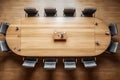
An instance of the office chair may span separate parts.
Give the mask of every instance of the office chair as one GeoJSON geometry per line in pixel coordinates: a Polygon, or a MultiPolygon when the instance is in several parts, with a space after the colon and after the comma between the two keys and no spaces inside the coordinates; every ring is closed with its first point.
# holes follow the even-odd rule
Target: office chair
{"type": "Polygon", "coordinates": [[[25,13],[26,12],[25,16],[30,17],[34,17],[39,16],[38,10],[35,8],[30,7],[32,8],[30,8],[26,7],[28,8],[24,8],[25,13]]]}
{"type": "Polygon", "coordinates": [[[82,12],[81,16],[86,17],[93,17],[94,16],[95,17],[96,8],[85,8],[82,12]],[[93,16],[93,14],[94,14],[94,15],[93,16]]]}
{"type": "Polygon", "coordinates": [[[23,58],[23,62],[24,61],[22,65],[23,67],[30,68],[34,68],[36,64],[38,61],[38,59],[33,57],[26,57],[28,58],[23,58]]]}
{"type": "Polygon", "coordinates": [[[57,12],[56,8],[45,8],[44,11],[44,13],[45,11],[44,16],[49,17],[53,17],[57,16],[57,12]]]}
{"type": "Polygon", "coordinates": [[[64,59],[63,60],[64,64],[64,68],[67,70],[72,70],[76,68],[77,59],[71,58],[66,58],[64,59]]]}
{"type": "Polygon", "coordinates": [[[63,12],[65,14],[62,14],[66,17],[74,17],[75,15],[76,9],[74,8],[65,8],[63,12]]]}
{"type": "Polygon", "coordinates": [[[83,64],[85,68],[92,68],[97,66],[96,62],[96,58],[94,57],[84,57],[86,58],[82,58],[81,61],[83,64]]]}
{"type": "Polygon", "coordinates": [[[9,48],[6,42],[7,41],[0,41],[0,50],[3,52],[9,51],[9,48]]]}
{"type": "Polygon", "coordinates": [[[117,42],[111,41],[111,42],[107,50],[109,52],[113,54],[117,53],[119,43],[117,42]]]}
{"type": "Polygon", "coordinates": [[[118,33],[117,24],[113,23],[112,22],[109,26],[109,31],[110,29],[111,36],[117,35],[118,33]]]}
{"type": "Polygon", "coordinates": [[[4,34],[5,36],[6,34],[6,32],[9,26],[8,23],[3,23],[3,21],[0,25],[0,33],[4,34]]]}
{"type": "Polygon", "coordinates": [[[43,60],[44,65],[44,69],[48,70],[52,70],[56,69],[56,67],[57,59],[53,58],[48,58],[43,60]]]}

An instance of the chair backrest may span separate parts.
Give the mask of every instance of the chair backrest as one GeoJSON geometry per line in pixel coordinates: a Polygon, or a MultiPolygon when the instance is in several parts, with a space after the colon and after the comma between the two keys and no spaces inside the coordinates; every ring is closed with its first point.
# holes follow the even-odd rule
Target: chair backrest
{"type": "Polygon", "coordinates": [[[74,8],[65,8],[63,12],[64,12],[64,16],[69,17],[74,17],[75,15],[76,9],[74,8]]]}
{"type": "Polygon", "coordinates": [[[114,42],[112,40],[107,50],[108,52],[113,53],[117,53],[119,43],[118,42],[114,42]]]}
{"type": "Polygon", "coordinates": [[[0,41],[0,50],[3,52],[9,51],[9,48],[6,42],[7,41],[0,41]]]}
{"type": "Polygon", "coordinates": [[[117,24],[113,23],[112,22],[109,26],[109,29],[111,33],[111,36],[117,35],[118,33],[117,24]]]}
{"type": "Polygon", "coordinates": [[[36,8],[32,8],[31,6],[31,8],[27,7],[28,8],[24,8],[24,10],[26,13],[28,17],[32,17],[39,16],[38,11],[36,8]]]}
{"type": "Polygon", "coordinates": [[[0,33],[1,33],[5,35],[7,30],[9,26],[7,23],[3,23],[3,21],[0,25],[0,33]]]}
{"type": "Polygon", "coordinates": [[[72,70],[76,68],[77,59],[71,58],[70,59],[68,58],[64,59],[63,60],[64,64],[64,68],[68,70],[72,70]]]}
{"type": "Polygon", "coordinates": [[[56,8],[45,8],[44,11],[45,12],[44,16],[49,17],[53,17],[57,15],[57,11],[56,8]]]}
{"type": "Polygon", "coordinates": [[[44,65],[44,69],[50,70],[54,70],[56,67],[57,59],[53,58],[48,58],[43,60],[44,65]]]}
{"type": "Polygon", "coordinates": [[[85,68],[92,68],[97,66],[96,62],[96,58],[94,57],[84,57],[86,58],[82,58],[81,60],[85,68]]]}
{"type": "Polygon", "coordinates": [[[82,11],[82,15],[85,17],[93,17],[93,15],[96,11],[96,8],[86,8],[82,11]]]}
{"type": "Polygon", "coordinates": [[[30,57],[25,58],[23,59],[24,61],[22,65],[24,67],[30,68],[34,68],[36,64],[38,61],[38,59],[36,58],[30,57]]]}

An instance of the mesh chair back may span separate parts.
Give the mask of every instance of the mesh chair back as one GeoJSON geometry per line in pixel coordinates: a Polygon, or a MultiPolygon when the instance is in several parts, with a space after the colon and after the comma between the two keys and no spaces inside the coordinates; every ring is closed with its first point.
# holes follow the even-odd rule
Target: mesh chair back
{"type": "Polygon", "coordinates": [[[93,15],[96,11],[96,8],[85,8],[82,12],[83,16],[88,17],[93,17],[93,15]]]}
{"type": "Polygon", "coordinates": [[[75,16],[75,11],[77,11],[73,8],[65,8],[63,12],[64,12],[64,16],[68,17],[72,17],[75,16]]]}
{"type": "Polygon", "coordinates": [[[45,13],[46,18],[47,17],[51,17],[56,16],[57,11],[56,8],[46,8],[44,9],[45,13]]]}

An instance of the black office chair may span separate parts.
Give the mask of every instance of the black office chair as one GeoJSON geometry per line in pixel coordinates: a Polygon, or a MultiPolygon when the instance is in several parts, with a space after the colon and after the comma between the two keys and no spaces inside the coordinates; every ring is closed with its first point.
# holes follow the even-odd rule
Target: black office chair
{"type": "Polygon", "coordinates": [[[38,61],[38,59],[34,57],[25,57],[27,58],[23,58],[23,62],[24,61],[22,65],[23,67],[30,68],[34,68],[36,64],[38,61]]]}
{"type": "Polygon", "coordinates": [[[75,15],[76,9],[74,8],[65,8],[63,12],[65,14],[62,14],[66,17],[74,17],[75,15]]]}
{"type": "Polygon", "coordinates": [[[113,53],[113,54],[117,53],[119,43],[117,42],[111,41],[111,42],[107,50],[109,53],[113,53]]]}
{"type": "Polygon", "coordinates": [[[44,69],[48,70],[52,70],[56,69],[57,59],[53,58],[47,58],[43,60],[44,65],[44,69]]]}
{"type": "Polygon", "coordinates": [[[44,16],[49,17],[53,17],[57,16],[57,12],[56,8],[45,8],[44,11],[44,13],[45,11],[44,16]]]}
{"type": "Polygon", "coordinates": [[[76,69],[76,67],[77,59],[73,58],[67,58],[63,59],[64,64],[64,68],[67,70],[71,70],[76,69]]]}
{"type": "Polygon", "coordinates": [[[3,23],[3,21],[0,25],[0,33],[4,34],[5,36],[6,34],[6,32],[9,26],[9,24],[7,23],[3,23]]]}
{"type": "Polygon", "coordinates": [[[91,17],[95,16],[96,8],[85,8],[82,12],[81,16],[86,17],[91,17]]]}
{"type": "Polygon", "coordinates": [[[24,8],[25,13],[26,12],[25,16],[30,17],[34,17],[39,16],[38,10],[35,8],[31,8],[33,7],[29,8],[24,8]]]}
{"type": "Polygon", "coordinates": [[[94,57],[85,57],[81,59],[81,61],[83,64],[85,68],[92,68],[97,66],[96,62],[96,58],[94,57]]]}
{"type": "Polygon", "coordinates": [[[10,50],[6,42],[7,41],[0,41],[0,49],[2,52],[6,52],[10,50]]]}
{"type": "Polygon", "coordinates": [[[111,36],[117,35],[118,33],[117,24],[113,23],[112,22],[109,26],[109,31],[110,29],[111,36]]]}

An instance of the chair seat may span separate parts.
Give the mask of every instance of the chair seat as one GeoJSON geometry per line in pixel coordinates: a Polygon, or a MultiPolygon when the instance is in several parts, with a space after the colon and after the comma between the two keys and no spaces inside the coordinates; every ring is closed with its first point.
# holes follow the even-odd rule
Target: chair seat
{"type": "Polygon", "coordinates": [[[48,58],[43,60],[44,64],[44,69],[51,70],[55,69],[56,67],[57,59],[53,58],[48,58]]]}
{"type": "Polygon", "coordinates": [[[93,17],[93,14],[81,14],[82,17],[93,17]]]}
{"type": "Polygon", "coordinates": [[[44,9],[45,13],[44,15],[47,17],[51,17],[56,16],[57,11],[56,8],[46,8],[44,9]]]}
{"type": "Polygon", "coordinates": [[[96,57],[84,57],[86,58],[82,58],[81,60],[85,68],[92,68],[97,66],[96,61],[96,57]]]}
{"type": "Polygon", "coordinates": [[[29,16],[27,17],[35,17],[40,15],[36,13],[32,13],[27,15],[29,16]]]}
{"type": "Polygon", "coordinates": [[[4,34],[5,35],[8,27],[10,26],[6,23],[1,23],[0,26],[0,33],[4,34]]]}
{"type": "Polygon", "coordinates": [[[22,65],[22,66],[27,67],[32,67],[32,68],[36,66],[34,65],[38,62],[34,61],[24,61],[22,65]]]}
{"type": "Polygon", "coordinates": [[[76,67],[76,62],[64,62],[64,68],[67,69],[75,69],[76,67]]]}
{"type": "Polygon", "coordinates": [[[96,61],[85,61],[87,62],[83,62],[85,67],[88,68],[96,67],[98,65],[94,62],[96,61]]]}
{"type": "Polygon", "coordinates": [[[77,68],[76,67],[76,65],[77,59],[73,58],[67,58],[63,59],[64,64],[64,68],[70,70],[77,68]]]}
{"type": "Polygon", "coordinates": [[[32,68],[35,67],[36,63],[38,62],[37,58],[27,57],[28,58],[24,58],[24,61],[22,65],[24,67],[32,68]]]}
{"type": "Polygon", "coordinates": [[[46,17],[54,17],[56,13],[48,13],[47,12],[46,17]]]}
{"type": "Polygon", "coordinates": [[[117,42],[111,42],[110,46],[109,46],[107,51],[111,52],[112,53],[116,53],[118,48],[118,44],[120,43],[117,42]]]}
{"type": "Polygon", "coordinates": [[[56,67],[56,62],[45,62],[44,64],[44,68],[47,69],[55,69],[56,67]]]}
{"type": "Polygon", "coordinates": [[[3,51],[9,51],[9,49],[7,45],[6,41],[0,41],[0,47],[1,51],[5,52],[3,51]]]}

